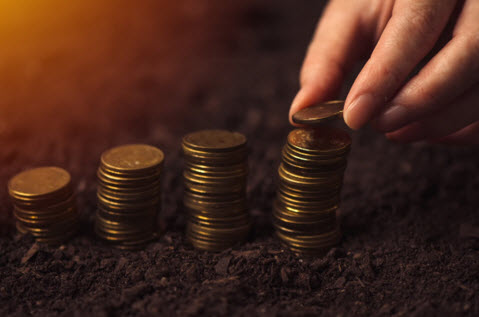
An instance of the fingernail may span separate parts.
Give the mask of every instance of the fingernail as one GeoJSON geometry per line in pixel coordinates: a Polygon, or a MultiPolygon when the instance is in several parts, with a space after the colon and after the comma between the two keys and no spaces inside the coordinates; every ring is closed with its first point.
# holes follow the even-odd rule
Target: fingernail
{"type": "Polygon", "coordinates": [[[370,94],[365,94],[358,97],[349,104],[344,113],[344,119],[347,125],[351,128],[356,130],[360,128],[371,119],[374,113],[375,107],[375,98],[370,94]]]}
{"type": "Polygon", "coordinates": [[[425,139],[427,136],[422,125],[416,122],[408,125],[397,130],[392,132],[386,133],[386,136],[389,140],[400,143],[407,143],[416,142],[425,139]]]}
{"type": "Polygon", "coordinates": [[[402,106],[398,105],[393,105],[382,114],[375,119],[375,128],[381,132],[389,132],[394,131],[400,128],[406,124],[410,111],[406,108],[402,106]]]}

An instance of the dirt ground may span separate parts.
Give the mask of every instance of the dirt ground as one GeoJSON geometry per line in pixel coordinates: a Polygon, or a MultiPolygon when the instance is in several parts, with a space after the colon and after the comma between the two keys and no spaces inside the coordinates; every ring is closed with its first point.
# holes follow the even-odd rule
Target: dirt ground
{"type": "Polygon", "coordinates": [[[0,316],[80,316],[141,315],[185,316],[192,315],[221,316],[412,315],[479,315],[479,148],[450,148],[425,144],[395,145],[369,130],[355,132],[342,195],[341,218],[344,236],[340,245],[321,258],[300,258],[285,250],[272,235],[270,216],[281,147],[290,128],[287,118],[289,105],[298,87],[298,74],[304,52],[320,13],[323,1],[288,1],[248,0],[226,5],[224,1],[143,1],[141,5],[128,1],[42,1],[23,16],[21,8],[7,8],[12,15],[0,25],[0,186],[0,301],[0,316]],[[204,128],[226,128],[244,133],[249,138],[251,172],[248,189],[255,230],[247,244],[216,254],[196,251],[184,240],[180,140],[185,133],[204,128]],[[95,173],[101,153],[111,146],[134,142],[158,145],[166,154],[160,239],[139,252],[118,251],[100,243],[92,232],[95,203],[95,173]],[[40,165],[57,165],[68,169],[74,177],[83,226],[79,236],[57,248],[35,244],[31,236],[20,236],[15,230],[6,188],[7,180],[20,170],[40,165]]]}

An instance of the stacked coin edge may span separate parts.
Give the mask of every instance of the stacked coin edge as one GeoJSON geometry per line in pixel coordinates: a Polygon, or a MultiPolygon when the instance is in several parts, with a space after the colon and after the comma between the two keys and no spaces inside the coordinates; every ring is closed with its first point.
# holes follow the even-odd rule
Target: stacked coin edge
{"type": "Polygon", "coordinates": [[[231,247],[246,240],[251,228],[250,218],[247,208],[246,187],[248,171],[246,138],[241,134],[224,130],[204,130],[188,134],[183,139],[182,146],[185,162],[185,166],[183,175],[185,188],[184,197],[184,206],[187,212],[187,218],[186,236],[195,248],[207,251],[220,251],[231,247]],[[213,139],[218,140],[239,140],[239,142],[233,142],[228,146],[215,147],[213,139]],[[202,145],[194,141],[195,137],[202,138],[206,143],[213,142],[211,146],[202,145]]]}
{"type": "Polygon", "coordinates": [[[153,146],[141,144],[131,144],[113,148],[104,152],[97,173],[98,182],[97,197],[98,204],[95,222],[95,231],[98,237],[120,249],[135,250],[143,248],[157,236],[157,217],[161,207],[161,177],[164,161],[164,156],[161,150],[153,146]],[[153,164],[144,168],[134,168],[125,169],[108,162],[107,155],[114,150],[119,151],[147,151],[151,153],[157,153],[161,158],[153,164]]]}
{"type": "Polygon", "coordinates": [[[333,246],[339,243],[341,237],[339,225],[337,219],[337,211],[339,207],[343,176],[347,162],[347,158],[350,148],[350,138],[344,131],[331,127],[297,129],[290,132],[287,143],[283,148],[281,164],[278,169],[279,179],[276,199],[273,204],[272,218],[276,233],[281,242],[294,252],[300,254],[314,255],[323,254],[333,246]],[[292,143],[292,135],[304,133],[312,135],[312,131],[329,134],[340,134],[346,141],[344,146],[328,151],[324,149],[305,148],[292,143]]]}
{"type": "Polygon", "coordinates": [[[64,169],[57,167],[39,167],[22,172],[13,177],[9,182],[8,189],[10,197],[14,206],[14,215],[16,219],[16,227],[19,232],[24,234],[28,233],[32,234],[37,242],[55,245],[61,244],[76,234],[78,230],[79,215],[76,206],[76,197],[74,192],[70,174],[64,169]],[[28,192],[28,190],[19,190],[20,187],[28,188],[39,184],[41,193],[28,192]],[[32,184],[30,183],[38,180],[38,184],[32,184]]]}

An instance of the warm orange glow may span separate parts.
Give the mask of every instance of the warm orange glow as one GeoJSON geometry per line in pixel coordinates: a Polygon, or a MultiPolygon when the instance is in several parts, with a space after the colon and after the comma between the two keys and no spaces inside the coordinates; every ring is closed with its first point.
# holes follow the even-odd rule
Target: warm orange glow
{"type": "Polygon", "coordinates": [[[16,126],[38,125],[38,132],[48,125],[51,120],[83,121],[89,123],[91,115],[97,115],[103,108],[114,107],[119,103],[134,104],[150,104],[164,99],[167,95],[182,92],[174,86],[202,62],[201,51],[209,58],[222,40],[226,41],[226,48],[230,47],[231,40],[224,36],[224,29],[230,27],[228,14],[236,11],[242,2],[230,3],[189,0],[176,1],[164,0],[0,0],[0,127],[3,121],[20,121],[16,126]],[[162,90],[165,95],[159,97],[162,90]]]}
{"type": "MultiPolygon", "coordinates": [[[[56,116],[58,111],[67,113],[67,117],[75,115],[80,116],[106,104],[113,105],[112,98],[120,98],[132,81],[130,77],[133,61],[140,67],[145,56],[160,56],[169,52],[168,38],[173,32],[175,18],[178,14],[168,1],[149,0],[140,2],[123,0],[0,0],[0,122],[5,116],[5,111],[14,112],[22,117],[40,115],[44,117],[56,116]]],[[[158,69],[167,70],[169,66],[165,59],[156,58],[154,65],[147,65],[153,70],[158,69]]]]}

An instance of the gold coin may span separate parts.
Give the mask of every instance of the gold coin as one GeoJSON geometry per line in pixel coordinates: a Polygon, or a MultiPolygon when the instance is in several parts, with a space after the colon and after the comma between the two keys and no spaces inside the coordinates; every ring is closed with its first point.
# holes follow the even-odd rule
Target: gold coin
{"type": "Polygon", "coordinates": [[[336,153],[332,152],[328,153],[312,152],[306,152],[294,147],[288,143],[286,143],[283,148],[283,153],[299,156],[304,160],[317,161],[321,161],[319,162],[325,161],[330,162],[334,160],[343,159],[345,160],[348,153],[347,151],[343,152],[336,153]]]}
{"type": "Polygon", "coordinates": [[[337,223],[324,221],[320,222],[316,222],[304,223],[300,224],[289,222],[284,222],[276,217],[274,217],[272,221],[274,226],[275,230],[280,232],[286,235],[311,234],[316,234],[319,232],[329,231],[334,229],[337,223]]]}
{"type": "Polygon", "coordinates": [[[319,249],[333,246],[339,243],[341,235],[340,235],[339,231],[335,230],[324,234],[312,235],[290,236],[279,231],[276,231],[276,233],[280,239],[284,241],[289,245],[299,248],[310,249],[319,249]]]}
{"type": "Polygon", "coordinates": [[[63,211],[51,214],[25,214],[20,210],[16,208],[14,210],[14,214],[17,219],[25,222],[34,224],[36,223],[49,224],[55,221],[70,218],[68,217],[76,216],[78,212],[75,207],[71,207],[63,211]]]}
{"type": "Polygon", "coordinates": [[[195,232],[187,230],[186,235],[189,240],[193,240],[198,243],[198,242],[206,245],[213,246],[215,247],[217,252],[218,251],[223,250],[236,244],[241,241],[245,240],[246,237],[241,237],[241,240],[236,240],[220,238],[216,238],[209,236],[205,236],[201,234],[198,234],[195,232]]]}
{"type": "Polygon", "coordinates": [[[153,188],[149,190],[132,194],[133,193],[116,193],[102,187],[98,187],[97,193],[107,199],[118,202],[138,202],[143,201],[161,197],[161,193],[159,188],[153,188]]]}
{"type": "Polygon", "coordinates": [[[306,199],[311,198],[313,199],[316,198],[328,196],[335,194],[340,194],[341,186],[329,186],[312,188],[311,186],[308,187],[292,185],[282,181],[280,181],[279,185],[279,189],[285,193],[290,196],[299,197],[306,199]]]}
{"type": "Polygon", "coordinates": [[[213,241],[236,241],[245,239],[248,235],[250,230],[250,224],[246,225],[233,229],[222,229],[199,226],[193,223],[187,223],[187,232],[201,238],[206,239],[213,241]]]}
{"type": "Polygon", "coordinates": [[[161,192],[160,187],[154,187],[145,191],[141,192],[116,192],[100,186],[97,191],[100,195],[112,200],[132,202],[135,201],[149,199],[156,197],[161,197],[161,192]]]}
{"type": "Polygon", "coordinates": [[[218,211],[213,212],[204,210],[192,209],[186,208],[187,214],[187,218],[189,222],[202,222],[215,223],[219,226],[231,226],[238,225],[241,223],[245,223],[250,221],[249,216],[246,210],[238,210],[230,212],[224,212],[219,213],[218,211]],[[231,221],[236,217],[238,218],[235,223],[231,221]]]}
{"type": "Polygon", "coordinates": [[[287,175],[287,177],[310,183],[329,183],[333,180],[342,180],[344,171],[344,168],[339,169],[335,170],[331,170],[326,172],[307,173],[305,172],[301,174],[292,169],[288,168],[287,164],[280,164],[279,168],[281,175],[287,175]]]}
{"type": "Polygon", "coordinates": [[[151,234],[154,230],[154,228],[136,228],[114,227],[108,226],[103,223],[98,222],[100,223],[96,223],[97,229],[99,231],[105,235],[108,235],[116,239],[132,240],[141,237],[145,236],[145,234],[151,234]]]}
{"type": "Polygon", "coordinates": [[[234,200],[215,201],[211,201],[200,199],[196,199],[193,197],[188,196],[190,195],[184,195],[184,201],[185,205],[192,206],[197,206],[202,208],[213,209],[223,209],[228,210],[232,208],[236,208],[242,206],[246,206],[246,198],[242,197],[240,199],[234,200]]]}
{"type": "Polygon", "coordinates": [[[282,210],[286,210],[288,212],[298,214],[317,214],[315,215],[323,214],[327,214],[334,210],[337,210],[339,206],[334,204],[331,205],[323,208],[311,207],[306,207],[302,206],[300,207],[294,206],[287,204],[285,204],[277,200],[276,199],[273,203],[274,208],[282,210]]]}
{"type": "Polygon", "coordinates": [[[106,183],[104,182],[100,179],[98,179],[98,187],[101,187],[110,191],[117,192],[120,194],[131,194],[133,195],[138,193],[145,192],[150,190],[154,190],[154,188],[159,188],[161,185],[161,181],[159,180],[153,183],[145,185],[136,185],[138,186],[126,185],[122,184],[120,185],[114,184],[116,185],[106,183]]]}
{"type": "Polygon", "coordinates": [[[162,161],[159,165],[153,168],[144,170],[139,170],[123,171],[113,170],[102,164],[100,164],[99,169],[101,169],[103,173],[113,176],[119,177],[122,178],[128,178],[143,177],[147,175],[154,174],[161,174],[161,173],[163,169],[164,161],[162,161]]]}
{"type": "Polygon", "coordinates": [[[200,176],[196,174],[189,173],[188,171],[184,171],[183,174],[184,179],[188,180],[189,182],[194,183],[200,184],[206,186],[226,186],[244,184],[246,183],[246,176],[226,177],[210,177],[200,176]]]}
{"type": "Polygon", "coordinates": [[[136,221],[138,219],[156,219],[158,210],[152,209],[147,209],[139,211],[131,212],[124,212],[124,209],[118,212],[109,210],[101,206],[98,206],[97,211],[97,217],[100,217],[114,221],[123,222],[128,223],[136,221]]]}
{"type": "Polygon", "coordinates": [[[238,147],[231,149],[224,149],[223,151],[219,151],[203,150],[192,148],[183,143],[182,148],[184,153],[187,157],[196,158],[208,159],[215,160],[225,160],[225,161],[239,157],[244,157],[248,152],[247,147],[243,145],[243,146],[238,147]]]}
{"type": "Polygon", "coordinates": [[[101,239],[113,242],[122,242],[120,243],[128,242],[137,243],[142,242],[148,239],[153,239],[153,232],[147,232],[125,233],[124,234],[120,233],[116,234],[111,232],[107,232],[97,225],[95,225],[95,232],[101,239]]]}
{"type": "Polygon", "coordinates": [[[287,139],[289,144],[296,149],[306,152],[321,153],[345,153],[348,151],[351,144],[351,138],[344,130],[332,127],[317,127],[319,128],[296,129],[290,132],[287,139]]]}
{"type": "Polygon", "coordinates": [[[339,205],[340,198],[338,194],[334,196],[321,199],[317,199],[313,200],[309,199],[308,200],[304,199],[297,199],[284,195],[279,191],[276,198],[283,204],[287,205],[291,207],[300,208],[304,207],[306,208],[329,209],[330,206],[334,206],[339,205]]]}
{"type": "Polygon", "coordinates": [[[245,184],[240,184],[242,183],[231,185],[231,187],[219,186],[213,186],[205,184],[201,184],[192,182],[187,179],[184,179],[184,184],[187,189],[192,192],[199,194],[212,195],[216,194],[220,195],[224,194],[227,195],[235,193],[244,193],[246,189],[245,188],[245,184]]]}
{"type": "Polygon", "coordinates": [[[329,231],[320,233],[321,234],[314,234],[308,235],[302,234],[296,235],[286,236],[287,240],[300,243],[301,242],[305,244],[311,243],[309,244],[321,243],[327,241],[332,241],[337,240],[339,236],[340,238],[340,233],[339,228],[336,227],[334,230],[329,231]]]}
{"type": "Polygon", "coordinates": [[[151,242],[157,237],[157,234],[158,233],[154,232],[149,235],[141,239],[137,239],[133,241],[123,241],[116,244],[115,245],[116,248],[126,250],[136,250],[143,249],[147,244],[151,242]]]}
{"type": "Polygon", "coordinates": [[[221,173],[207,172],[192,168],[189,168],[185,167],[184,172],[185,172],[193,176],[193,177],[207,179],[213,179],[221,181],[221,180],[230,179],[246,179],[247,176],[249,171],[245,170],[231,171],[227,173],[221,173]]]}
{"type": "Polygon", "coordinates": [[[37,227],[29,225],[20,221],[16,221],[17,229],[21,232],[28,232],[35,236],[41,236],[45,237],[55,235],[67,235],[70,231],[75,230],[78,224],[77,220],[75,217],[74,219],[70,219],[66,221],[55,223],[47,227],[37,227]]]}
{"type": "Polygon", "coordinates": [[[291,151],[285,146],[282,151],[282,158],[286,159],[299,165],[304,165],[305,167],[319,169],[334,169],[335,166],[342,166],[346,165],[346,160],[344,156],[339,156],[331,158],[321,158],[321,159],[304,156],[300,154],[291,151]]]}
{"type": "Polygon", "coordinates": [[[23,203],[14,202],[15,208],[17,210],[23,214],[31,216],[46,216],[56,214],[63,211],[68,208],[75,205],[76,195],[72,193],[69,197],[62,201],[48,204],[44,203],[40,204],[32,203],[23,203]]]}
{"type": "Polygon", "coordinates": [[[205,239],[200,238],[187,232],[187,238],[190,243],[197,249],[205,251],[214,252],[219,252],[232,247],[242,241],[213,241],[205,239]]]}
{"type": "Polygon", "coordinates": [[[56,167],[39,167],[41,168],[36,168],[25,171],[18,174],[11,179],[8,184],[8,188],[10,195],[18,199],[27,198],[33,199],[54,196],[69,186],[71,182],[71,178],[69,173],[63,169],[56,167]]]}
{"type": "Polygon", "coordinates": [[[343,174],[347,166],[345,161],[337,165],[330,166],[330,167],[318,165],[318,166],[313,165],[299,164],[291,160],[287,157],[283,156],[282,161],[284,168],[291,172],[296,174],[299,176],[305,176],[309,175],[313,177],[328,177],[334,175],[343,174]]]}
{"type": "Polygon", "coordinates": [[[212,221],[216,223],[228,223],[231,225],[232,221],[231,219],[237,218],[236,223],[244,223],[249,221],[249,216],[246,211],[246,209],[239,209],[235,211],[221,212],[220,214],[218,211],[212,212],[207,211],[203,210],[197,210],[187,209],[188,215],[187,217],[189,221],[195,222],[196,221],[203,221],[210,222],[212,221]]]}
{"type": "Polygon", "coordinates": [[[241,163],[233,165],[225,166],[210,165],[194,164],[190,162],[186,161],[185,164],[185,169],[195,173],[213,175],[223,175],[247,173],[248,169],[247,163],[241,163]]]}
{"type": "Polygon", "coordinates": [[[317,125],[333,119],[342,117],[344,105],[344,100],[334,100],[309,106],[298,111],[292,116],[293,122],[298,124],[317,125]]]}
{"type": "Polygon", "coordinates": [[[193,191],[188,190],[188,188],[185,188],[184,195],[185,198],[190,199],[196,201],[201,201],[207,203],[222,203],[231,201],[242,200],[246,199],[244,193],[245,192],[237,192],[221,194],[209,193],[197,193],[193,191]]]}
{"type": "Polygon", "coordinates": [[[333,177],[325,177],[312,179],[310,178],[304,178],[299,175],[295,175],[289,172],[285,168],[278,168],[278,173],[281,180],[288,184],[292,186],[296,186],[299,188],[323,189],[324,188],[331,189],[340,187],[342,183],[342,175],[337,175],[333,177]]]}
{"type": "Polygon", "coordinates": [[[303,256],[310,257],[321,257],[326,255],[329,250],[332,246],[323,248],[312,248],[314,249],[308,248],[300,248],[289,245],[284,241],[281,241],[283,246],[298,256],[305,257],[303,256]]]}
{"type": "Polygon", "coordinates": [[[227,168],[231,166],[239,164],[245,161],[247,157],[246,153],[238,155],[233,155],[226,157],[208,157],[195,155],[195,156],[190,155],[184,152],[184,156],[185,160],[191,164],[195,164],[208,166],[223,167],[227,168]]]}
{"type": "Polygon", "coordinates": [[[150,200],[143,201],[134,203],[122,202],[114,201],[105,197],[101,195],[97,192],[97,196],[98,202],[102,204],[103,206],[107,206],[109,209],[118,210],[131,210],[146,209],[150,207],[154,206],[160,203],[160,199],[158,198],[153,198],[150,200]]]}
{"type": "Polygon", "coordinates": [[[105,171],[101,166],[97,171],[97,175],[103,180],[108,183],[117,184],[131,184],[140,185],[149,184],[159,179],[161,174],[159,170],[155,172],[149,173],[145,175],[140,176],[136,176],[115,174],[109,173],[105,171]]]}
{"type": "Polygon", "coordinates": [[[273,208],[273,212],[272,215],[277,219],[282,221],[282,222],[301,225],[311,224],[318,223],[324,223],[324,222],[336,224],[336,217],[335,210],[332,211],[323,215],[319,214],[302,214],[296,213],[298,214],[291,213],[281,209],[273,208]]]}
{"type": "Polygon", "coordinates": [[[122,173],[136,172],[154,169],[159,167],[164,162],[164,153],[159,149],[150,145],[140,144],[131,144],[116,147],[104,152],[101,157],[101,164],[110,170],[116,171],[122,173]]]}
{"type": "Polygon", "coordinates": [[[195,150],[213,152],[217,152],[230,151],[246,145],[246,138],[243,134],[236,132],[232,132],[225,130],[203,130],[187,134],[183,139],[183,144],[187,147],[195,150]]]}

